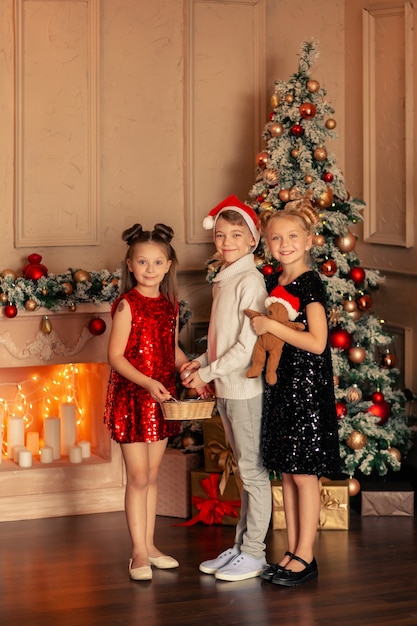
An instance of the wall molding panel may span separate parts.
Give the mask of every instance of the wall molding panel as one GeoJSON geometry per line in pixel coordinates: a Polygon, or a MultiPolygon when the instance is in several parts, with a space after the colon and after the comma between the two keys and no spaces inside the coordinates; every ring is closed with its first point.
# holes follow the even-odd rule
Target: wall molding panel
{"type": "Polygon", "coordinates": [[[15,247],[74,246],[99,245],[99,125],[98,102],[100,0],[16,0],[15,9],[15,148],[16,152],[15,197],[15,247]]]}
{"type": "Polygon", "coordinates": [[[366,203],[364,214],[364,240],[369,243],[380,244],[409,248],[414,245],[414,77],[413,50],[413,8],[411,2],[401,2],[388,7],[363,10],[363,43],[364,145],[364,199],[366,203]],[[398,46],[398,40],[403,44],[398,46]]]}
{"type": "Polygon", "coordinates": [[[202,222],[208,211],[225,197],[233,193],[245,200],[254,177],[256,155],[260,148],[262,131],[266,121],[265,102],[265,34],[266,0],[185,0],[185,96],[184,144],[185,160],[184,174],[186,235],[186,243],[206,243],[212,241],[212,233],[203,230],[202,222]],[[233,46],[229,45],[233,37],[233,46]]]}

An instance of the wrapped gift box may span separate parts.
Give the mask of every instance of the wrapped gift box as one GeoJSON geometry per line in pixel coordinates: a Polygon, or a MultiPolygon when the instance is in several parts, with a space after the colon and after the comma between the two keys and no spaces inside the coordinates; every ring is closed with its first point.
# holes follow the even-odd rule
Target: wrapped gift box
{"type": "Polygon", "coordinates": [[[405,483],[389,483],[385,484],[366,485],[362,488],[361,495],[361,516],[414,516],[414,492],[411,484],[405,483]]]}
{"type": "Polygon", "coordinates": [[[200,471],[191,471],[191,486],[192,518],[186,525],[190,525],[200,522],[208,524],[236,525],[240,514],[240,494],[238,485],[234,475],[229,475],[223,495],[220,493],[219,486],[221,475],[218,473],[211,473],[200,471]]]}
{"type": "Polygon", "coordinates": [[[204,456],[204,467],[206,472],[223,472],[228,461],[228,457],[232,454],[226,439],[222,421],[220,415],[215,415],[210,419],[204,421],[203,426],[204,456]]]}
{"type": "Polygon", "coordinates": [[[158,474],[158,486],[157,515],[182,518],[186,518],[190,516],[191,512],[191,471],[201,466],[202,460],[202,456],[199,452],[185,453],[181,450],[167,447],[158,474]]]}
{"type": "MultiPolygon", "coordinates": [[[[321,483],[321,503],[320,516],[318,530],[347,530],[349,527],[349,502],[348,479],[341,481],[327,481],[321,483]]],[[[271,481],[272,497],[272,528],[275,530],[284,530],[286,526],[283,501],[282,486],[282,482],[278,480],[271,481]]]]}

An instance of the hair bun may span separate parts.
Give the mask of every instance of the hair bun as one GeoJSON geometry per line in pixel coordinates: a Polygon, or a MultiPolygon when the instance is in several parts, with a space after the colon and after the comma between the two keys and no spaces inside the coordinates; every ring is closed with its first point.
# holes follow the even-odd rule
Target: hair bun
{"type": "Polygon", "coordinates": [[[122,240],[124,241],[130,246],[135,239],[138,238],[143,231],[141,224],[136,224],[131,227],[125,230],[122,234],[122,240]]]}
{"type": "Polygon", "coordinates": [[[154,232],[157,234],[163,239],[169,243],[170,243],[173,238],[174,234],[174,232],[172,228],[166,225],[161,223],[157,223],[154,227],[154,232]]]}

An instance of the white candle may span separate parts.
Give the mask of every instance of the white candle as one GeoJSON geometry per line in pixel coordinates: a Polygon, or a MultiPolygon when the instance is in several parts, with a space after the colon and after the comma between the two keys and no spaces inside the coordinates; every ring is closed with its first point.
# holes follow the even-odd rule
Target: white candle
{"type": "Polygon", "coordinates": [[[32,455],[38,455],[39,453],[39,434],[40,433],[31,431],[27,433],[26,438],[26,445],[27,449],[31,451],[32,455]]]}
{"type": "Polygon", "coordinates": [[[53,448],[50,446],[42,446],[40,450],[40,459],[41,463],[47,464],[53,462],[53,448]]]}
{"type": "Polygon", "coordinates": [[[69,448],[69,459],[71,463],[81,463],[82,461],[82,451],[80,447],[78,446],[73,446],[69,448]]]}
{"type": "Polygon", "coordinates": [[[7,441],[8,457],[13,459],[13,450],[15,446],[20,445],[24,445],[24,422],[23,417],[9,415],[7,422],[7,441]]]}
{"type": "Polygon", "coordinates": [[[32,454],[30,450],[24,449],[19,452],[19,466],[22,468],[28,468],[32,466],[32,454]]]}
{"type": "Polygon", "coordinates": [[[18,463],[19,461],[19,455],[22,450],[26,450],[26,447],[23,445],[18,445],[13,447],[13,459],[15,463],[18,463]]]}
{"type": "Polygon", "coordinates": [[[83,440],[79,441],[77,445],[81,448],[82,456],[83,459],[90,458],[91,454],[91,445],[89,441],[83,440]]]}
{"type": "Polygon", "coordinates": [[[59,418],[55,416],[51,416],[44,419],[44,442],[45,446],[50,446],[53,450],[53,459],[55,460],[60,459],[60,430],[61,424],[59,418]]]}
{"type": "Polygon", "coordinates": [[[75,405],[70,403],[62,403],[59,408],[59,412],[61,421],[61,455],[69,455],[70,448],[74,446],[76,442],[76,416],[75,405]]]}
{"type": "Polygon", "coordinates": [[[3,403],[0,403],[0,465],[2,462],[2,455],[3,441],[2,437],[3,429],[3,424],[5,408],[3,403]]]}

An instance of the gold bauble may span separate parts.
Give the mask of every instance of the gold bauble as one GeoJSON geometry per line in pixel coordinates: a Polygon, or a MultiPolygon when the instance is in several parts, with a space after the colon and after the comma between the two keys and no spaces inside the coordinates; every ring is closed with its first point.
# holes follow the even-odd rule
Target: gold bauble
{"type": "Polygon", "coordinates": [[[28,311],[35,311],[39,306],[36,301],[32,299],[28,299],[25,303],[25,309],[28,311]]]}
{"type": "Polygon", "coordinates": [[[312,175],[305,175],[304,180],[307,185],[308,183],[308,185],[312,183],[314,179],[312,175]]]}
{"type": "Polygon", "coordinates": [[[280,102],[280,97],[278,93],[276,92],[274,92],[271,97],[270,99],[270,103],[272,107],[272,108],[276,109],[279,106],[280,102]]]}
{"type": "Polygon", "coordinates": [[[72,302],[72,303],[69,304],[68,307],[71,312],[75,312],[77,309],[77,308],[76,304],[72,302]]]}
{"type": "Polygon", "coordinates": [[[7,303],[9,301],[8,297],[6,293],[1,293],[0,296],[0,301],[3,303],[7,303]]]}
{"type": "Polygon", "coordinates": [[[321,193],[319,198],[316,202],[316,204],[322,208],[328,208],[331,204],[333,201],[333,192],[330,187],[327,187],[326,191],[321,193]]]}
{"type": "Polygon", "coordinates": [[[358,345],[349,349],[348,353],[348,357],[351,362],[355,364],[359,364],[363,362],[365,360],[366,356],[366,352],[364,348],[358,345]]]}
{"type": "Polygon", "coordinates": [[[357,305],[356,301],[351,298],[349,298],[343,302],[343,307],[346,312],[351,313],[357,310],[357,305]]]}
{"type": "Polygon", "coordinates": [[[85,270],[79,270],[74,273],[73,277],[76,282],[87,282],[91,281],[91,276],[89,272],[85,270]]]}
{"type": "Polygon", "coordinates": [[[397,459],[397,461],[401,461],[401,455],[400,451],[397,448],[393,447],[389,447],[387,451],[389,453],[397,459]]]}
{"type": "Polygon", "coordinates": [[[360,482],[356,479],[351,477],[348,481],[348,492],[350,497],[356,496],[359,492],[360,492],[361,488],[360,482]]]}
{"type": "Polygon", "coordinates": [[[282,136],[284,132],[284,128],[282,124],[278,123],[273,123],[272,125],[271,123],[270,129],[271,135],[274,137],[280,137],[282,136]]]}
{"type": "Polygon", "coordinates": [[[313,236],[312,242],[314,246],[323,246],[326,242],[325,236],[322,234],[317,234],[313,236]]]}
{"type": "Polygon", "coordinates": [[[285,203],[289,201],[290,195],[290,193],[288,189],[282,189],[279,193],[279,199],[283,202],[285,203]]]}
{"type": "Polygon", "coordinates": [[[271,186],[275,186],[279,181],[279,173],[276,169],[272,168],[266,168],[264,172],[263,177],[264,181],[269,185],[271,186]]]}
{"type": "Polygon", "coordinates": [[[267,211],[271,211],[273,208],[273,204],[269,201],[265,201],[260,204],[260,210],[267,211]]]}
{"type": "Polygon", "coordinates": [[[325,123],[326,128],[333,130],[336,126],[336,122],[333,118],[329,118],[325,123]]]}
{"type": "Polygon", "coordinates": [[[318,81],[313,79],[309,79],[307,83],[307,90],[311,93],[315,93],[320,89],[320,85],[318,81]]]}
{"type": "Polygon", "coordinates": [[[287,104],[291,104],[294,100],[294,96],[292,94],[289,94],[285,95],[285,101],[287,104]]]}
{"type": "Polygon", "coordinates": [[[345,398],[346,396],[346,401],[351,404],[354,404],[358,402],[362,399],[362,392],[356,384],[351,385],[353,386],[347,388],[345,398]]]}
{"type": "Polygon", "coordinates": [[[4,278],[7,276],[11,276],[14,280],[17,278],[17,273],[13,270],[9,268],[6,268],[1,272],[0,276],[4,278]]]}
{"type": "Polygon", "coordinates": [[[358,309],[357,309],[350,312],[348,312],[349,317],[355,322],[362,318],[363,312],[358,309]]]}
{"type": "Polygon", "coordinates": [[[42,295],[45,296],[48,294],[48,289],[45,287],[44,286],[41,290],[42,295]]]}
{"type": "Polygon", "coordinates": [[[350,230],[346,235],[342,235],[335,238],[335,244],[343,254],[354,250],[356,243],[356,237],[350,230]]]}
{"type": "Polygon", "coordinates": [[[293,158],[297,158],[299,154],[299,149],[297,148],[293,148],[291,151],[291,155],[293,158]]]}
{"type": "Polygon", "coordinates": [[[316,160],[321,162],[322,161],[326,160],[327,156],[327,151],[324,147],[320,146],[314,150],[313,155],[316,160]]]}
{"type": "Polygon", "coordinates": [[[336,375],[333,376],[333,381],[334,387],[338,387],[339,383],[339,377],[336,375]]]}
{"type": "Polygon", "coordinates": [[[368,439],[367,435],[356,430],[353,430],[349,436],[346,441],[346,445],[353,450],[358,450],[362,448],[366,445],[368,439]]]}
{"type": "Polygon", "coordinates": [[[42,320],[42,330],[44,333],[45,334],[50,334],[52,330],[52,325],[50,320],[48,316],[45,315],[42,320]]]}
{"type": "Polygon", "coordinates": [[[68,282],[63,282],[62,285],[63,290],[66,295],[71,295],[73,292],[73,288],[72,284],[68,282]]]}

